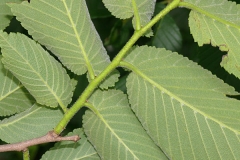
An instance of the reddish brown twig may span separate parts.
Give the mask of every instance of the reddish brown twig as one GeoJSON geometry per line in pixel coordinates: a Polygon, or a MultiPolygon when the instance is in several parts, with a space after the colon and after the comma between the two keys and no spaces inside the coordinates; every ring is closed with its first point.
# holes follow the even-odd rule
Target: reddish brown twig
{"type": "Polygon", "coordinates": [[[52,131],[50,131],[44,136],[29,140],[17,143],[10,144],[0,145],[0,152],[15,151],[22,151],[26,150],[29,146],[51,142],[64,141],[72,141],[76,142],[81,138],[78,135],[62,137],[58,135],[52,131]]]}

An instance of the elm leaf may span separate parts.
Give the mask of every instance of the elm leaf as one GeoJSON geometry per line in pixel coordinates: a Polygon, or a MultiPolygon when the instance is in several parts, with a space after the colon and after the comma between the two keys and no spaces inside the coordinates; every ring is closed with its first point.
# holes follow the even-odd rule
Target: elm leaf
{"type": "Polygon", "coordinates": [[[64,141],[56,143],[55,146],[48,151],[42,156],[41,160],[47,160],[51,159],[62,160],[70,160],[77,159],[86,160],[84,159],[91,160],[100,160],[100,158],[94,148],[87,139],[82,129],[81,128],[77,128],[79,129],[76,129],[72,132],[67,135],[68,136],[79,135],[80,139],[81,138],[78,142],[74,142],[64,141]]]}
{"type": "MultiPolygon", "coordinates": [[[[136,18],[134,15],[134,10],[133,3],[135,4],[137,9],[137,13],[139,16],[140,23],[141,27],[145,26],[151,19],[154,11],[156,0],[103,0],[103,2],[108,10],[115,16],[118,18],[124,19],[133,17],[133,25],[136,30],[136,18]]],[[[150,32],[148,32],[147,36],[151,36],[153,34],[150,32]]]]}
{"type": "Polygon", "coordinates": [[[8,35],[4,32],[0,32],[0,44],[2,51],[3,57],[2,61],[5,67],[10,70],[13,74],[26,88],[36,100],[38,103],[52,107],[57,107],[59,103],[59,105],[64,108],[71,102],[72,94],[73,96],[72,89],[73,91],[71,81],[65,70],[57,60],[56,60],[38,44],[29,38],[24,35],[20,34],[16,34],[12,33],[8,35]]]}
{"type": "Polygon", "coordinates": [[[92,106],[94,112],[90,111],[87,111],[83,118],[83,124],[84,130],[90,142],[91,142],[102,159],[133,159],[152,160],[167,159],[163,152],[155,145],[141,125],[132,111],[129,106],[127,96],[120,91],[114,90],[103,91],[97,90],[91,97],[88,101],[92,106]]]}
{"type": "Polygon", "coordinates": [[[221,64],[229,73],[233,74],[240,79],[240,58],[239,51],[240,43],[239,39],[240,35],[240,23],[239,19],[240,15],[240,5],[230,1],[224,0],[216,0],[212,1],[206,0],[185,0],[182,2],[180,2],[180,6],[191,8],[192,10],[190,14],[189,21],[190,29],[195,41],[201,46],[204,44],[210,44],[213,46],[218,46],[221,51],[226,51],[228,52],[226,56],[225,55],[221,64]]]}
{"type": "Polygon", "coordinates": [[[131,107],[153,140],[163,151],[171,159],[240,159],[240,112],[239,108],[240,104],[238,100],[227,97],[226,95],[237,95],[233,88],[229,86],[208,71],[203,69],[195,63],[182,56],[164,49],[159,49],[152,47],[142,46],[134,49],[120,65],[132,70],[132,72],[127,79],[127,90],[131,107]]]}
{"type": "MultiPolygon", "coordinates": [[[[89,81],[90,81],[100,74],[110,63],[110,59],[92,22],[87,8],[85,0],[31,0],[31,3],[25,2],[18,4],[9,4],[13,13],[23,26],[35,40],[47,47],[52,53],[56,55],[63,64],[69,69],[76,74],[81,75],[88,71],[89,81]]],[[[120,74],[116,71],[114,73],[109,75],[99,87],[106,88],[114,85],[120,74]]]]}
{"type": "MultiPolygon", "coordinates": [[[[0,108],[0,116],[8,116],[13,114],[18,113],[27,109],[31,107],[35,101],[35,100],[23,86],[11,73],[11,72],[4,68],[2,63],[1,60],[0,61],[0,108]]],[[[0,56],[0,60],[1,58],[2,60],[2,56],[0,56]]]]}
{"type": "Polygon", "coordinates": [[[38,104],[34,104],[32,107],[22,112],[10,117],[0,121],[0,139],[8,143],[14,143],[24,141],[42,136],[46,134],[46,133],[54,128],[61,119],[63,116],[62,112],[58,109],[53,109],[47,108],[38,104]]]}
{"type": "Polygon", "coordinates": [[[1,0],[0,3],[0,9],[1,7],[0,14],[0,30],[2,30],[6,28],[9,24],[11,19],[13,16],[13,15],[9,6],[7,6],[7,3],[19,3],[23,1],[24,0],[1,0]]]}

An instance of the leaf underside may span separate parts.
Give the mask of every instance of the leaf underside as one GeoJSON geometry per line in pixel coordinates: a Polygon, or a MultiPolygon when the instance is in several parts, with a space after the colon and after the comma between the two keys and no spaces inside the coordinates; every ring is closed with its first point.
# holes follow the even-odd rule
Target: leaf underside
{"type": "MultiPolygon", "coordinates": [[[[106,7],[112,14],[118,18],[125,19],[133,17],[133,27],[136,28],[136,17],[134,16],[134,12],[132,2],[136,4],[138,12],[140,19],[140,23],[141,27],[145,26],[151,19],[154,11],[156,0],[103,0],[103,2],[106,7]]],[[[147,36],[151,36],[153,34],[150,32],[149,31],[147,36]]]]}
{"type": "Polygon", "coordinates": [[[35,138],[45,135],[48,131],[52,130],[55,125],[62,119],[63,115],[61,111],[56,109],[52,109],[46,108],[38,104],[34,104],[32,107],[25,111],[15,115],[9,118],[3,119],[5,120],[0,121],[0,139],[8,143],[15,143],[17,142],[24,141],[35,138]]]}
{"type": "Polygon", "coordinates": [[[47,160],[51,159],[56,160],[71,160],[75,159],[88,160],[100,160],[100,158],[94,148],[89,142],[84,134],[83,130],[79,128],[80,129],[76,129],[72,132],[67,135],[68,136],[79,135],[80,139],[81,138],[78,142],[74,142],[64,141],[56,143],[55,146],[48,151],[42,156],[41,160],[47,160]]]}
{"type": "Polygon", "coordinates": [[[13,114],[18,113],[27,109],[31,107],[35,101],[34,99],[28,92],[20,83],[8,70],[4,68],[2,62],[1,63],[2,56],[0,56],[0,94],[0,116],[8,116],[13,114]]]}
{"type": "Polygon", "coordinates": [[[5,3],[18,3],[22,1],[23,0],[1,0],[0,3],[0,9],[1,7],[0,14],[0,30],[2,30],[6,28],[8,26],[13,15],[12,15],[10,7],[6,5],[8,4],[5,3]]]}
{"type": "Polygon", "coordinates": [[[58,104],[66,106],[71,102],[73,88],[69,77],[64,69],[59,62],[58,62],[51,56],[38,44],[24,35],[11,33],[10,36],[3,32],[0,32],[0,44],[2,51],[3,56],[2,60],[5,67],[10,70],[13,74],[28,90],[38,103],[52,107],[57,107],[58,104]]]}
{"type": "MultiPolygon", "coordinates": [[[[52,1],[44,0],[31,0],[31,3],[24,2],[20,4],[9,4],[13,13],[21,23],[29,32],[35,40],[46,46],[49,50],[53,52],[65,66],[73,72],[79,75],[86,73],[87,70],[91,79],[98,75],[110,64],[110,60],[98,34],[90,18],[85,0],[50,0],[52,1]]],[[[100,87],[107,88],[114,85],[114,84],[118,79],[119,73],[114,72],[102,83],[100,87]]]]}
{"type": "Polygon", "coordinates": [[[189,0],[184,0],[184,2],[191,5],[196,9],[191,11],[189,19],[189,25],[195,41],[201,46],[204,44],[210,44],[214,46],[218,46],[222,51],[226,51],[229,53],[223,59],[221,64],[229,73],[233,74],[239,78],[240,78],[240,56],[239,51],[240,43],[239,39],[240,35],[240,23],[239,19],[240,15],[240,4],[236,5],[236,3],[225,0],[214,0],[216,1],[202,0],[197,1],[189,0]]]}
{"type": "Polygon", "coordinates": [[[139,119],[151,137],[160,148],[172,159],[240,159],[240,118],[239,101],[227,97],[226,94],[232,95],[237,94],[232,88],[193,62],[175,53],[161,49],[157,49],[153,47],[142,46],[144,47],[138,47],[128,55],[122,65],[133,71],[127,79],[127,89],[131,106],[139,119]]]}
{"type": "Polygon", "coordinates": [[[111,159],[144,159],[142,160],[151,159],[151,160],[158,159],[167,159],[166,157],[153,142],[149,137],[131,110],[128,103],[127,97],[122,92],[114,90],[104,91],[104,92],[97,90],[91,97],[88,101],[95,107],[95,114],[91,111],[87,111],[83,118],[83,124],[84,130],[88,138],[95,148],[102,159],[110,160],[111,159]]]}

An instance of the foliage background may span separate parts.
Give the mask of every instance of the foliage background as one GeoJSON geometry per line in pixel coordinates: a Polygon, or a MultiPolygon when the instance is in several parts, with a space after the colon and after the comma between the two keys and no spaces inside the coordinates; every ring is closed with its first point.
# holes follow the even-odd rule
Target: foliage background
{"type": "MultiPolygon", "coordinates": [[[[239,80],[225,71],[220,65],[222,58],[226,53],[222,52],[217,48],[207,45],[200,47],[195,43],[189,29],[188,22],[188,15],[190,11],[188,9],[178,8],[172,11],[153,27],[154,37],[149,38],[143,37],[138,40],[136,44],[140,45],[147,44],[151,46],[155,46],[161,48],[165,48],[172,51],[176,51],[181,54],[196,62],[200,65],[209,70],[214,74],[236,89],[236,91],[240,92],[239,80]]],[[[112,16],[108,10],[103,5],[101,0],[86,0],[92,20],[109,54],[111,59],[112,59],[129,39],[134,31],[131,23],[131,19],[123,20],[118,19],[112,16]]],[[[34,146],[30,148],[31,159],[40,159],[42,154],[55,144],[42,144],[44,145],[34,146]]],[[[82,126],[82,116],[85,110],[81,109],[70,122],[63,134],[67,133],[75,128],[78,128],[82,126]]],[[[74,78],[81,82],[81,85],[78,84],[74,94],[73,101],[74,102],[88,84],[86,77],[86,75],[79,76],[73,75],[69,70],[69,74],[74,78]]],[[[8,32],[20,32],[28,35],[26,31],[14,17],[9,26],[4,30],[8,32]]],[[[126,88],[125,84],[127,75],[128,73],[121,69],[119,69],[121,76],[115,87],[126,93],[126,88]]],[[[0,153],[0,160],[9,159],[22,159],[22,153],[12,152],[8,152],[6,153],[0,153]]],[[[155,11],[157,14],[166,5],[167,0],[157,0],[155,11]]],[[[240,0],[233,0],[239,4],[240,0]]],[[[235,99],[240,97],[231,97],[235,99]]],[[[4,142],[0,143],[4,145],[4,142]]]]}

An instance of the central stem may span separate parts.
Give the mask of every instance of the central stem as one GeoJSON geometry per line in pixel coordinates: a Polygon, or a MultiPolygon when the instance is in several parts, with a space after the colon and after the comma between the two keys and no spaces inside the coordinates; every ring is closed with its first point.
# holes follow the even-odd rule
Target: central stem
{"type": "Polygon", "coordinates": [[[158,14],[145,26],[139,30],[137,30],[126,44],[113,60],[96,78],[91,81],[87,87],[83,92],[79,98],[75,103],[64,115],[64,116],[55,128],[54,131],[56,134],[60,134],[72,118],[85,103],[90,96],[93,92],[106,77],[115,69],[119,66],[119,64],[124,57],[128,52],[129,50],[140,37],[156,23],[163,17],[173,9],[177,7],[180,2],[180,0],[175,0],[171,3],[158,14]]]}

